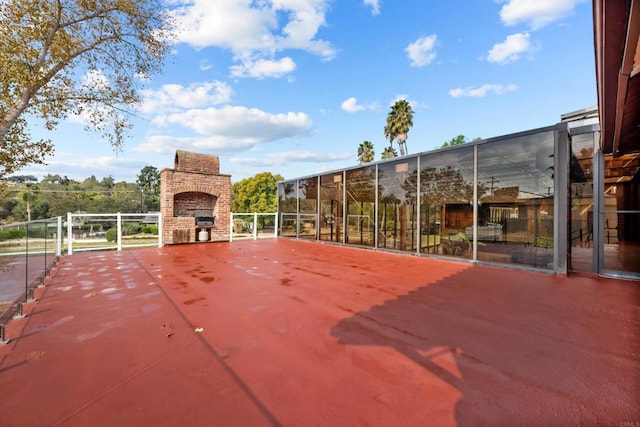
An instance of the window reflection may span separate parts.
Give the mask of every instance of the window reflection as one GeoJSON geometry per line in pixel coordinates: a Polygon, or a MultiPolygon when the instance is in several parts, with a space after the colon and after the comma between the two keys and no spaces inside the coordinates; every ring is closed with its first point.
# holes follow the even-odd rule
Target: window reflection
{"type": "MultiPolygon", "coordinates": [[[[483,261],[520,264],[543,268],[553,268],[553,230],[554,184],[553,180],[554,166],[554,132],[550,131],[478,145],[478,222],[477,227],[478,249],[478,259],[483,261]]],[[[471,230],[467,230],[467,235],[471,235],[471,230]]]]}
{"type": "Polygon", "coordinates": [[[299,219],[300,223],[299,238],[316,239],[317,235],[317,216],[318,194],[317,177],[302,179],[298,181],[298,192],[300,217],[299,219]]]}
{"type": "Polygon", "coordinates": [[[346,171],[347,222],[346,243],[368,246],[374,246],[375,240],[375,166],[370,166],[346,171]]]}
{"type": "Polygon", "coordinates": [[[593,241],[594,235],[593,223],[594,219],[593,180],[593,151],[595,143],[594,133],[589,133],[571,136],[570,171],[570,244],[569,269],[574,271],[593,272],[593,241]]]}
{"type": "Polygon", "coordinates": [[[378,170],[378,247],[408,251],[415,251],[418,245],[417,234],[417,196],[416,192],[417,186],[417,158],[411,158],[388,163],[380,164],[378,170]]]}
{"type": "MultiPolygon", "coordinates": [[[[467,145],[326,174],[320,176],[281,183],[279,187],[279,205],[281,216],[281,235],[381,248],[473,259],[474,237],[477,241],[477,259],[483,261],[524,265],[540,268],[554,269],[554,147],[556,130],[552,129],[467,145]],[[474,176],[477,175],[476,201],[474,205],[474,176]],[[474,207],[479,221],[474,225],[474,207]],[[475,161],[479,167],[474,174],[475,161]]],[[[591,168],[589,148],[577,154],[575,145],[572,158],[572,174],[575,170],[573,163],[579,164],[584,175],[591,168]]],[[[579,191],[585,201],[592,196],[592,188],[572,176],[572,194],[579,191]]],[[[581,216],[574,224],[587,240],[590,229],[588,225],[578,225],[581,216]]],[[[592,218],[585,217],[585,222],[591,222],[592,218]]]]}
{"type": "Polygon", "coordinates": [[[319,226],[320,234],[320,240],[338,242],[343,242],[343,175],[341,171],[338,173],[328,174],[320,177],[320,222],[319,226]]]}
{"type": "Polygon", "coordinates": [[[296,181],[291,181],[287,182],[281,183],[278,186],[278,198],[280,217],[280,230],[282,236],[291,237],[297,237],[297,208],[296,185],[296,181]]]}
{"type": "Polygon", "coordinates": [[[438,153],[428,154],[421,157],[420,187],[421,201],[420,211],[421,231],[421,252],[468,258],[472,258],[472,249],[470,237],[464,232],[473,226],[473,146],[438,153]]]}

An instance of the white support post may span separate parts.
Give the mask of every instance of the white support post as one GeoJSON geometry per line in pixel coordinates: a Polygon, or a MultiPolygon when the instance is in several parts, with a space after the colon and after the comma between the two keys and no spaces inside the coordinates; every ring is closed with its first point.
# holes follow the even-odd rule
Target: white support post
{"type": "Polygon", "coordinates": [[[160,249],[163,245],[163,235],[162,218],[162,214],[160,213],[158,213],[158,246],[160,249]]]}
{"type": "Polygon", "coordinates": [[[232,242],[233,242],[233,213],[230,213],[229,231],[229,241],[232,242]]]}
{"type": "Polygon", "coordinates": [[[121,218],[121,214],[119,211],[117,214],[117,250],[120,251],[122,250],[122,233],[121,218]]]}
{"type": "Polygon", "coordinates": [[[257,240],[257,221],[258,215],[255,211],[254,214],[253,231],[253,240],[257,240]]]}
{"type": "Polygon", "coordinates": [[[62,217],[58,215],[57,220],[57,231],[56,254],[57,256],[61,256],[62,252],[62,234],[63,236],[62,229],[62,217]]]}
{"type": "Polygon", "coordinates": [[[67,212],[67,253],[71,256],[73,252],[72,245],[72,238],[73,234],[72,223],[72,216],[71,212],[67,212]]]}
{"type": "Polygon", "coordinates": [[[278,212],[277,212],[273,215],[275,215],[274,226],[274,238],[277,238],[278,234],[278,212]]]}

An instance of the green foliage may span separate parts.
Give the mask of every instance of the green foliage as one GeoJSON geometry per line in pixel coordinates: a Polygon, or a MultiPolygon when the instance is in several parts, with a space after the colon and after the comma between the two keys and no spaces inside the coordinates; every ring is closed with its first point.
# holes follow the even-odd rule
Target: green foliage
{"type": "MultiPolygon", "coordinates": [[[[464,135],[461,134],[449,140],[444,142],[441,148],[462,144],[469,142],[464,135]]],[[[480,137],[476,137],[470,142],[474,142],[482,139],[480,137]]]]}
{"type": "Polygon", "coordinates": [[[358,150],[358,160],[360,164],[369,163],[373,161],[375,155],[373,143],[371,141],[365,140],[359,145],[358,150]]]}
{"type": "MultiPolygon", "coordinates": [[[[101,213],[110,212],[119,212],[128,213],[139,212],[141,204],[141,193],[138,185],[122,181],[117,183],[111,176],[100,179],[92,176],[80,182],[56,175],[48,175],[36,184],[29,182],[5,188],[0,204],[0,222],[27,221],[30,210],[32,220],[49,218],[57,216],[66,216],[67,212],[101,213]]],[[[156,196],[154,202],[159,204],[159,200],[156,196]]]]}
{"type": "Polygon", "coordinates": [[[554,247],[554,241],[552,237],[538,237],[535,242],[534,246],[542,248],[551,249],[554,247]]]}
{"type": "Polygon", "coordinates": [[[53,144],[48,140],[33,141],[29,134],[27,118],[38,120],[37,124],[50,131],[73,113],[86,119],[86,128],[100,132],[117,150],[122,146],[126,134],[131,125],[129,117],[135,114],[135,105],[140,99],[139,92],[146,77],[159,71],[172,44],[171,35],[173,29],[163,0],[62,0],[52,1],[30,0],[5,0],[0,2],[0,104],[0,176],[7,175],[29,164],[42,164],[47,157],[53,153],[53,144]]]}
{"type": "Polygon", "coordinates": [[[30,182],[36,182],[38,181],[36,177],[32,175],[15,175],[10,177],[9,178],[8,176],[7,181],[19,184],[30,182]]]}
{"type": "Polygon", "coordinates": [[[251,178],[247,178],[233,184],[232,187],[232,196],[231,211],[240,213],[243,212],[277,212],[277,201],[278,181],[285,179],[279,174],[273,175],[270,171],[257,174],[251,178]]]}
{"type": "Polygon", "coordinates": [[[413,116],[414,112],[409,102],[405,98],[397,101],[392,105],[391,110],[388,114],[384,131],[385,138],[388,139],[393,148],[393,141],[397,141],[401,156],[407,155],[406,144],[406,140],[410,129],[413,125],[413,116]]]}
{"type": "Polygon", "coordinates": [[[136,183],[142,192],[143,198],[142,212],[155,211],[159,211],[159,207],[160,203],[159,199],[160,189],[160,174],[157,168],[150,166],[145,166],[137,177],[136,183]]]}
{"type": "Polygon", "coordinates": [[[117,241],[117,229],[115,228],[111,228],[107,230],[105,234],[105,237],[108,242],[113,242],[117,241]]]}
{"type": "Polygon", "coordinates": [[[381,155],[382,160],[398,157],[398,154],[394,147],[387,146],[383,151],[381,155]]]}
{"type": "Polygon", "coordinates": [[[136,234],[141,231],[141,226],[138,224],[131,223],[127,222],[123,222],[122,226],[122,231],[123,235],[131,235],[136,234]]]}
{"type": "Polygon", "coordinates": [[[143,226],[142,228],[142,232],[146,234],[149,234],[158,235],[158,226],[143,226]]]}
{"type": "Polygon", "coordinates": [[[25,229],[11,228],[13,229],[8,229],[0,230],[0,241],[12,239],[18,239],[22,238],[26,236],[26,229],[25,229]]]}

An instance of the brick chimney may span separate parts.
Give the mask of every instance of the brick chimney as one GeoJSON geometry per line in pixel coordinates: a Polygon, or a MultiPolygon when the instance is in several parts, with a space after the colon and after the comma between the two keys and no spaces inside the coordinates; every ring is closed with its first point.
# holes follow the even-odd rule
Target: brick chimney
{"type": "Polygon", "coordinates": [[[219,174],[219,158],[216,156],[177,150],[175,156],[174,169],[163,169],[160,174],[160,206],[162,217],[162,231],[165,244],[202,242],[209,241],[229,241],[230,206],[231,198],[231,176],[219,174]],[[196,212],[201,214],[209,211],[214,218],[213,224],[196,224],[196,212]]]}

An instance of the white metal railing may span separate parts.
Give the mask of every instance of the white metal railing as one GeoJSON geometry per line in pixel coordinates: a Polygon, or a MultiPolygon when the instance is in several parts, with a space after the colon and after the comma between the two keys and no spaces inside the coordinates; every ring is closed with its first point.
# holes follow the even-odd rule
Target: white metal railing
{"type": "Polygon", "coordinates": [[[112,249],[121,250],[125,247],[134,247],[155,246],[162,247],[162,218],[160,213],[123,213],[92,214],[67,213],[67,251],[69,255],[73,254],[74,246],[76,251],[83,251],[112,249]],[[151,220],[151,224],[157,224],[158,233],[146,236],[123,239],[123,223],[133,223],[139,225],[144,219],[151,220]],[[112,244],[106,233],[112,234],[115,228],[115,244],[112,244]],[[77,233],[73,233],[76,226],[77,233]]]}
{"type": "Polygon", "coordinates": [[[231,242],[235,239],[251,239],[255,240],[259,238],[277,238],[278,222],[278,217],[277,213],[255,213],[231,213],[229,240],[231,242]]]}

